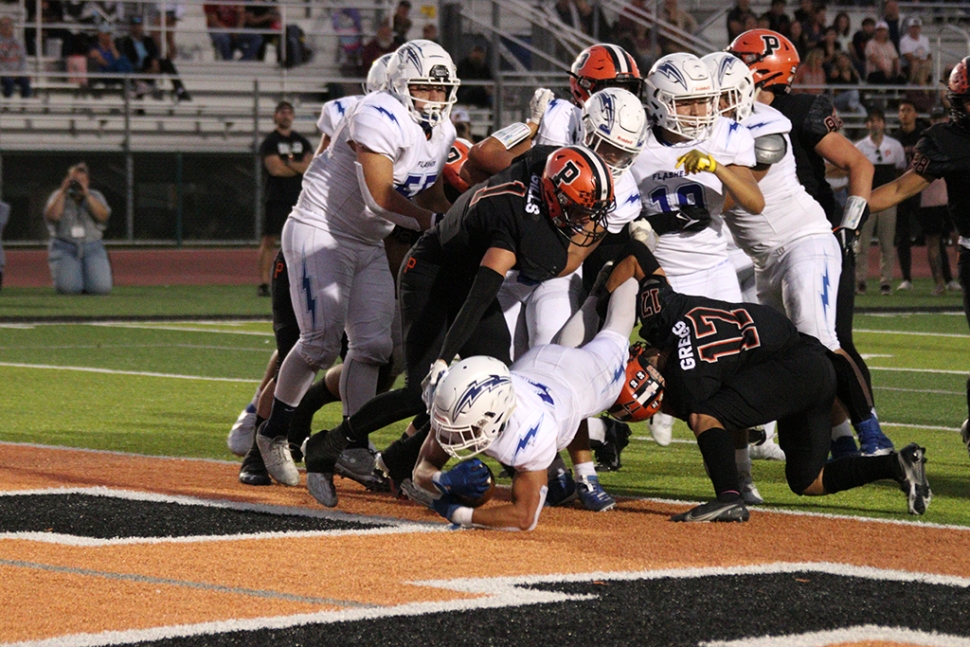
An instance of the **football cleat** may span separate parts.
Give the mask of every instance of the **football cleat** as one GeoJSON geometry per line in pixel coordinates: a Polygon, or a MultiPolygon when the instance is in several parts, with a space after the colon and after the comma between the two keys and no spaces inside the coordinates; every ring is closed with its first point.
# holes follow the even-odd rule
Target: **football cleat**
{"type": "MultiPolygon", "coordinates": [[[[300,480],[299,472],[292,458],[286,436],[269,437],[256,432],[256,443],[268,473],[279,483],[290,486],[295,486],[299,484],[300,480]]],[[[264,427],[266,423],[264,422],[260,429],[264,427]]]]}
{"type": "Polygon", "coordinates": [[[882,431],[877,418],[874,415],[869,418],[859,423],[856,427],[861,453],[867,456],[887,455],[894,450],[894,446],[892,442],[882,431]]]}
{"type": "Polygon", "coordinates": [[[241,465],[238,478],[242,484],[253,486],[264,486],[272,484],[272,480],[267,471],[258,448],[254,443],[249,451],[245,456],[241,465]]]}
{"type": "Polygon", "coordinates": [[[597,476],[587,476],[576,481],[576,490],[579,498],[585,509],[595,512],[601,512],[609,510],[615,507],[616,502],[602,487],[597,476]]]}
{"type": "Polygon", "coordinates": [[[831,456],[831,460],[835,460],[849,456],[855,456],[859,455],[859,450],[854,438],[851,436],[842,436],[831,441],[830,452],[831,456]]]}
{"type": "Polygon", "coordinates": [[[246,456],[252,446],[256,427],[256,408],[250,403],[239,415],[236,421],[233,425],[227,437],[227,445],[229,449],[234,455],[241,456],[246,456]]]}
{"type": "Polygon", "coordinates": [[[401,481],[398,486],[399,491],[409,500],[433,510],[435,498],[431,493],[414,483],[412,479],[408,478],[401,481]]]}
{"type": "Polygon", "coordinates": [[[696,507],[686,512],[671,516],[670,520],[676,522],[743,522],[748,521],[750,515],[742,499],[730,502],[721,502],[716,499],[696,507]]]}
{"type": "Polygon", "coordinates": [[[970,452],[970,428],[968,428],[968,424],[970,424],[970,419],[963,421],[960,431],[962,440],[967,448],[969,454],[970,452]]]}
{"type": "Polygon", "coordinates": [[[651,435],[658,445],[665,447],[669,445],[672,441],[672,432],[674,421],[674,417],[663,413],[656,413],[650,420],[648,424],[650,429],[651,435]]]}
{"type": "Polygon", "coordinates": [[[782,461],[786,460],[784,451],[776,444],[770,440],[766,440],[760,444],[749,444],[749,455],[752,459],[771,460],[782,461]]]}
{"type": "Polygon", "coordinates": [[[599,444],[593,448],[597,471],[618,471],[622,465],[620,456],[622,451],[629,443],[631,432],[629,425],[607,417],[602,418],[606,427],[604,442],[599,444]]]}
{"type": "Polygon", "coordinates": [[[352,448],[343,450],[338,458],[335,467],[335,474],[358,482],[369,490],[379,492],[386,492],[390,490],[388,480],[376,466],[376,453],[367,448],[352,448]]]}
{"type": "Polygon", "coordinates": [[[743,476],[740,480],[739,486],[743,502],[747,505],[761,505],[765,502],[750,476],[743,476]]]}
{"type": "Polygon", "coordinates": [[[336,507],[338,500],[337,493],[333,481],[333,473],[311,472],[307,472],[307,489],[317,502],[326,507],[336,507]]]}
{"type": "Polygon", "coordinates": [[[549,478],[548,485],[548,490],[544,506],[554,507],[561,506],[576,500],[578,494],[576,484],[568,469],[566,469],[562,459],[557,456],[557,460],[560,464],[553,476],[549,478]]]}
{"type": "Polygon", "coordinates": [[[916,443],[911,443],[898,452],[897,457],[903,474],[899,481],[901,490],[907,495],[909,514],[920,515],[924,514],[932,498],[932,493],[925,474],[925,448],[919,447],[916,443]]]}

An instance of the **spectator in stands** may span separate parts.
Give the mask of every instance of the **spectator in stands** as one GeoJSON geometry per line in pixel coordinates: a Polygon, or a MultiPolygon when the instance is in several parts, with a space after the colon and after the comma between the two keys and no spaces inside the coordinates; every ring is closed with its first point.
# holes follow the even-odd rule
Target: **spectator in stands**
{"type": "Polygon", "coordinates": [[[824,38],[824,34],[827,24],[827,13],[824,5],[816,5],[816,9],[809,20],[803,22],[803,30],[807,47],[811,48],[822,42],[824,38]]]}
{"type": "Polygon", "coordinates": [[[817,45],[823,51],[823,66],[827,74],[832,67],[835,57],[841,50],[841,46],[838,41],[836,28],[832,25],[825,28],[823,40],[817,45]]]}
{"type": "Polygon", "coordinates": [[[69,168],[59,188],[50,195],[44,210],[44,215],[51,237],[49,245],[49,264],[55,290],[61,294],[78,294],[82,293],[104,295],[110,293],[112,286],[111,266],[102,239],[111,211],[102,193],[91,188],[88,167],[83,161],[69,168]]]}
{"type": "MultiPolygon", "coordinates": [[[[663,6],[660,12],[660,18],[670,23],[679,30],[692,34],[696,32],[698,25],[696,19],[689,13],[680,9],[676,0],[664,0],[663,6]]],[[[674,53],[683,50],[682,46],[669,39],[661,38],[661,49],[664,54],[674,53]]]]}
{"type": "Polygon", "coordinates": [[[105,1],[84,1],[82,7],[79,17],[79,21],[89,25],[95,25],[108,24],[114,31],[123,25],[125,14],[123,2],[105,1]]]}
{"type": "MultiPolygon", "coordinates": [[[[156,3],[154,10],[155,15],[154,24],[160,26],[163,20],[165,27],[164,33],[165,43],[165,54],[167,58],[172,59],[177,58],[177,48],[175,40],[175,35],[177,28],[177,23],[185,17],[186,10],[183,2],[170,2],[166,3],[156,3]]],[[[159,48],[162,48],[159,41],[159,48]]]]}
{"type": "Polygon", "coordinates": [[[798,92],[806,94],[821,94],[825,92],[824,87],[817,87],[826,85],[827,79],[826,73],[823,67],[824,53],[820,47],[813,47],[809,51],[806,57],[801,63],[798,68],[793,81],[793,85],[798,86],[817,86],[815,87],[799,87],[798,92]]]}
{"type": "Polygon", "coordinates": [[[245,11],[243,5],[213,4],[205,4],[203,8],[206,16],[207,27],[218,58],[222,60],[233,60],[234,54],[237,49],[241,52],[241,60],[255,60],[262,39],[260,34],[227,31],[243,29],[245,21],[245,11]]]}
{"type": "Polygon", "coordinates": [[[258,37],[258,41],[256,58],[264,61],[267,44],[279,41],[279,35],[262,33],[268,30],[278,32],[281,28],[281,17],[277,8],[273,4],[276,0],[261,0],[259,4],[245,5],[244,14],[244,28],[254,31],[249,35],[258,37]]]}
{"type": "Polygon", "coordinates": [[[745,30],[745,20],[747,16],[755,16],[750,7],[750,0],[737,0],[735,6],[727,15],[727,20],[728,42],[732,41],[745,30]]]}
{"type": "Polygon", "coordinates": [[[599,32],[598,38],[606,38],[608,24],[602,11],[598,11],[588,0],[557,0],[554,6],[556,12],[561,22],[594,37],[598,28],[599,32]]]}
{"type": "Polygon", "coordinates": [[[257,295],[270,297],[269,285],[272,266],[283,225],[300,196],[303,176],[313,157],[314,148],[308,140],[292,130],[295,113],[293,105],[286,101],[280,101],[274,112],[275,129],[262,142],[259,153],[266,173],[264,224],[258,255],[258,264],[260,279],[257,295]]]}
{"type": "Polygon", "coordinates": [[[866,82],[872,84],[894,84],[906,82],[900,71],[900,59],[896,48],[889,38],[888,25],[883,21],[878,21],[875,26],[875,35],[866,45],[865,50],[866,72],[866,82]]]}
{"type": "Polygon", "coordinates": [[[795,10],[794,15],[794,21],[802,23],[803,27],[812,17],[815,11],[815,4],[814,0],[800,0],[800,4],[799,9],[795,10]]]}
{"type": "Polygon", "coordinates": [[[852,45],[852,40],[851,21],[849,15],[845,12],[841,10],[836,16],[832,25],[836,33],[836,39],[839,44],[839,49],[844,52],[849,52],[852,45]]]}
{"type": "MultiPolygon", "coordinates": [[[[846,52],[838,52],[835,56],[832,66],[827,75],[827,84],[831,86],[848,85],[856,86],[862,84],[859,74],[846,52]]],[[[848,89],[835,89],[833,95],[833,104],[840,113],[852,112],[859,114],[867,114],[861,103],[859,90],[855,88],[848,89]]]]}
{"type": "Polygon", "coordinates": [[[640,70],[649,70],[655,60],[661,56],[659,46],[656,51],[652,51],[653,45],[650,32],[645,23],[646,18],[644,14],[652,15],[652,3],[648,6],[647,0],[630,0],[617,19],[614,31],[615,41],[634,57],[640,70]]]}
{"type": "MultiPolygon", "coordinates": [[[[24,34],[27,56],[36,56],[36,13],[37,7],[36,2],[25,2],[26,13],[25,30],[24,34]]],[[[59,49],[61,56],[69,56],[72,51],[72,33],[66,29],[60,28],[50,28],[43,27],[41,32],[42,38],[42,48],[46,47],[50,39],[60,40],[61,45],[59,49]]],[[[58,0],[41,0],[41,23],[45,25],[64,23],[64,18],[62,2],[58,0]]],[[[86,56],[86,50],[83,51],[86,56]]]]}
{"type": "Polygon", "coordinates": [[[932,56],[929,38],[921,33],[922,22],[920,18],[915,16],[908,19],[907,33],[900,38],[899,55],[905,60],[909,83],[922,86],[928,85],[930,76],[932,72],[932,56]]]}
{"type": "Polygon", "coordinates": [[[462,85],[458,88],[457,99],[458,104],[470,105],[483,108],[489,108],[492,104],[492,86],[472,85],[467,82],[472,81],[491,81],[493,77],[487,57],[486,49],[480,45],[474,45],[466,57],[457,64],[457,75],[462,81],[462,85]]]}
{"type": "Polygon", "coordinates": [[[790,29],[791,21],[789,17],[785,12],[786,0],[772,0],[769,11],[762,16],[767,18],[769,22],[767,28],[782,34],[788,37],[790,34],[790,29]]]}
{"type": "MultiPolygon", "coordinates": [[[[112,27],[107,23],[102,23],[98,28],[97,39],[90,49],[88,56],[90,61],[89,68],[94,74],[128,74],[134,71],[131,61],[123,54],[119,50],[112,37],[112,27]]],[[[121,80],[100,78],[93,81],[97,83],[102,83],[107,86],[121,84],[121,80]]]]}
{"type": "Polygon", "coordinates": [[[398,47],[394,40],[394,33],[388,20],[384,19],[379,23],[374,38],[367,42],[364,47],[361,58],[361,67],[364,74],[370,69],[373,62],[385,54],[394,52],[398,47]]]}
{"type": "Polygon", "coordinates": [[[11,208],[10,204],[6,202],[0,201],[0,288],[2,288],[3,277],[5,269],[5,253],[2,246],[2,233],[9,219],[11,208]]]}
{"type": "Polygon", "coordinates": [[[451,120],[455,128],[457,137],[475,143],[471,130],[470,116],[467,110],[459,107],[453,110],[451,114],[451,120]]]}
{"type": "Polygon", "coordinates": [[[422,29],[422,38],[429,41],[433,42],[438,43],[439,34],[438,29],[436,24],[432,23],[426,23],[422,29]]]}
{"type": "Polygon", "coordinates": [[[866,75],[866,60],[865,49],[869,41],[874,37],[876,21],[870,17],[863,18],[863,20],[859,31],[855,32],[852,39],[852,46],[848,51],[853,63],[861,77],[866,75]]]}
{"type": "MultiPolygon", "coordinates": [[[[919,231],[918,226],[921,196],[917,195],[902,201],[897,205],[895,235],[896,252],[902,280],[896,290],[907,290],[912,288],[912,250],[914,234],[919,231]]],[[[918,117],[918,105],[909,98],[904,98],[898,104],[897,115],[899,126],[891,135],[903,145],[906,158],[906,167],[910,166],[915,156],[916,146],[928,125],[918,117]]]]}
{"type": "MultiPolygon", "coordinates": [[[[121,53],[130,60],[135,71],[140,73],[157,75],[164,74],[171,76],[174,97],[179,101],[190,101],[191,97],[180,80],[178,73],[170,58],[161,58],[155,40],[145,34],[143,20],[141,16],[132,16],[129,20],[129,34],[118,42],[117,46],[121,53]]],[[[139,82],[147,85],[149,90],[159,93],[155,79],[146,79],[139,82]]]]}
{"type": "Polygon", "coordinates": [[[14,28],[13,19],[9,16],[3,16],[0,20],[0,87],[2,87],[2,96],[6,98],[13,95],[14,87],[18,85],[21,98],[29,98],[31,94],[30,78],[26,74],[26,61],[24,48],[20,42],[14,35],[14,28]]]}
{"type": "Polygon", "coordinates": [[[807,56],[808,48],[803,29],[803,23],[796,20],[791,23],[789,39],[795,47],[799,55],[800,60],[804,60],[807,56]]]}
{"type": "Polygon", "coordinates": [[[900,17],[899,6],[897,0],[886,0],[884,7],[884,15],[882,20],[887,24],[889,39],[898,51],[900,43],[901,31],[902,23],[900,17]]]}
{"type": "Polygon", "coordinates": [[[412,21],[409,15],[412,6],[410,0],[400,0],[396,7],[393,17],[392,28],[394,34],[393,39],[398,46],[408,41],[408,34],[412,26],[412,21]]]}

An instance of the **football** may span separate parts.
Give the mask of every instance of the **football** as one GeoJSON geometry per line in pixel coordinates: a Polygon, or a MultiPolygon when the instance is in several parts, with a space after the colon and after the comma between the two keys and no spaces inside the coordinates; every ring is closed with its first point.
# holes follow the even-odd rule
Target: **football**
{"type": "Polygon", "coordinates": [[[462,505],[467,507],[476,508],[482,506],[493,497],[496,488],[494,474],[486,464],[485,466],[488,471],[488,489],[480,497],[474,498],[464,495],[455,495],[456,500],[462,505]]]}

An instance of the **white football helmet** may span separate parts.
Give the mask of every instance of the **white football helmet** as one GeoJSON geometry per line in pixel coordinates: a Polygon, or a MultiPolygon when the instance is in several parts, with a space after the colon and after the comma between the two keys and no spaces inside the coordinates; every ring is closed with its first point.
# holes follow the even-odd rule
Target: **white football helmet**
{"type": "Polygon", "coordinates": [[[389,63],[394,54],[389,53],[381,56],[373,62],[367,75],[365,83],[363,87],[365,94],[385,90],[387,86],[387,71],[389,63]]]}
{"type": "Polygon", "coordinates": [[[426,40],[413,40],[403,44],[393,54],[387,70],[387,90],[405,105],[413,119],[420,124],[426,124],[432,127],[440,122],[449,118],[451,108],[456,101],[457,90],[460,84],[455,66],[450,55],[439,44],[426,40]],[[420,110],[416,109],[410,88],[415,85],[436,86],[446,86],[446,100],[441,102],[421,100],[422,106],[420,110]]]}
{"type": "Polygon", "coordinates": [[[661,57],[652,67],[646,78],[645,105],[648,115],[656,124],[665,130],[682,135],[690,139],[707,139],[718,116],[717,107],[719,91],[714,79],[703,62],[692,54],[680,52],[661,57]],[[678,104],[699,102],[697,114],[678,114],[678,104]]]}
{"type": "Polygon", "coordinates": [[[741,122],[752,114],[755,97],[755,89],[752,75],[747,66],[738,58],[725,52],[716,52],[705,55],[701,60],[705,63],[720,89],[721,99],[726,100],[727,105],[719,110],[719,114],[741,122]]]}
{"type": "Polygon", "coordinates": [[[506,425],[516,404],[509,368],[497,359],[485,356],[475,356],[463,360],[450,367],[436,386],[430,411],[431,417],[431,428],[440,446],[450,455],[461,460],[471,457],[487,449],[506,425]]]}
{"type": "Polygon", "coordinates": [[[619,177],[632,163],[644,146],[648,129],[648,123],[645,111],[638,97],[627,90],[619,88],[606,88],[591,95],[582,108],[583,142],[585,146],[598,154],[609,167],[614,178],[619,177]]]}

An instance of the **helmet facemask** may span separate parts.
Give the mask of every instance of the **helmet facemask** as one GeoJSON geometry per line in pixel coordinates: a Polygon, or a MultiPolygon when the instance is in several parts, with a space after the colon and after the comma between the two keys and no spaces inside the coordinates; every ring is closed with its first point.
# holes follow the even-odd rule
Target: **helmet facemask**
{"type": "Polygon", "coordinates": [[[660,122],[661,127],[667,130],[681,135],[691,140],[701,140],[709,137],[719,113],[718,109],[719,95],[718,91],[679,96],[679,97],[662,90],[658,90],[656,99],[664,105],[668,114],[666,118],[660,122]],[[692,103],[697,103],[700,109],[693,111],[707,114],[678,114],[678,108],[692,103]]]}

